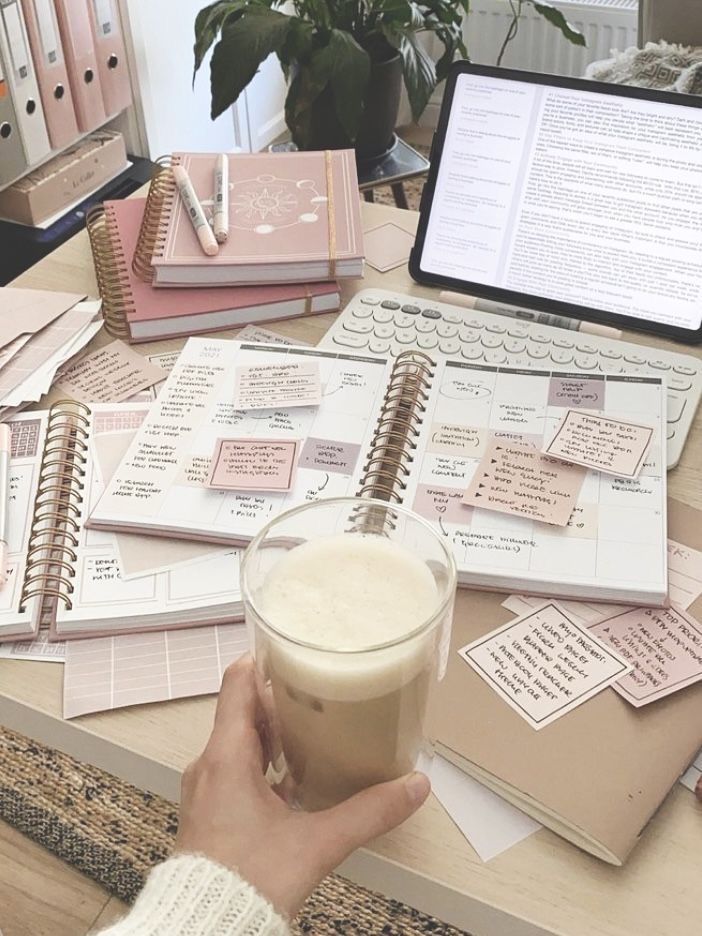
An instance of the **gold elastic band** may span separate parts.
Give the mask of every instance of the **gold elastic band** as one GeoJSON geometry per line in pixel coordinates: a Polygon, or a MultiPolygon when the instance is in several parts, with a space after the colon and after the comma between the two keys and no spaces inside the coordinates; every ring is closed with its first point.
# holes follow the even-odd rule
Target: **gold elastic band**
{"type": "Polygon", "coordinates": [[[336,256],[337,252],[334,203],[332,151],[325,149],[325,163],[327,199],[328,241],[329,263],[329,278],[334,279],[336,275],[336,256]]]}

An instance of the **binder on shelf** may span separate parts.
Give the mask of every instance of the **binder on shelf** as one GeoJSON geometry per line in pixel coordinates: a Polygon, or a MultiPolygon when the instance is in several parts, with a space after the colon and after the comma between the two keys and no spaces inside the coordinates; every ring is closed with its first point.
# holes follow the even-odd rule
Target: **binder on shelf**
{"type": "Polygon", "coordinates": [[[104,123],[107,117],[104,106],[97,59],[90,21],[89,0],[54,0],[78,126],[81,133],[89,132],[104,123]]]}
{"type": "Polygon", "coordinates": [[[55,149],[61,149],[73,142],[78,137],[79,132],[55,10],[52,0],[21,0],[32,53],[51,146],[55,149]]]}
{"type": "Polygon", "coordinates": [[[132,103],[131,89],[125,49],[122,37],[120,21],[114,0],[90,0],[91,20],[104,106],[108,117],[118,114],[132,103]]]}
{"type": "Polygon", "coordinates": [[[0,189],[22,175],[27,168],[27,162],[23,145],[20,136],[17,118],[12,98],[9,93],[8,85],[4,75],[4,62],[0,53],[0,189]]]}
{"type": "Polygon", "coordinates": [[[27,164],[31,166],[45,158],[51,151],[44,114],[29,44],[23,12],[19,0],[0,0],[0,57],[3,63],[3,70],[14,106],[16,118],[27,164]]]}

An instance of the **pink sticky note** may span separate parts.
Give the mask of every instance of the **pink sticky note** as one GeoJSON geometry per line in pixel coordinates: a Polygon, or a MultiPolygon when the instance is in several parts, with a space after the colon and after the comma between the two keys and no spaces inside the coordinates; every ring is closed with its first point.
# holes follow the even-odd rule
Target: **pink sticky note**
{"type": "Polygon", "coordinates": [[[319,405],[321,401],[321,381],[318,361],[311,361],[236,367],[235,373],[235,405],[239,410],[283,408],[312,405],[319,405]]]}
{"type": "Polygon", "coordinates": [[[300,442],[296,440],[238,438],[240,439],[219,439],[216,445],[207,486],[218,489],[240,491],[261,491],[282,492],[291,490],[296,467],[300,442]]]}
{"type": "Polygon", "coordinates": [[[633,665],[633,671],[613,685],[614,689],[634,706],[640,707],[669,695],[702,679],[702,625],[687,613],[678,608],[671,607],[666,609],[648,608],[635,608],[610,616],[589,627],[589,631],[605,642],[633,665]]]}
{"type": "Polygon", "coordinates": [[[554,437],[544,451],[548,454],[575,464],[598,470],[605,473],[627,478],[636,478],[644,464],[644,458],[652,439],[654,430],[647,426],[610,418],[597,414],[568,410],[565,415],[554,437]]]}
{"type": "Polygon", "coordinates": [[[507,443],[493,438],[488,444],[484,455],[477,467],[464,498],[464,503],[477,507],[526,517],[539,521],[561,526],[567,525],[586,473],[584,469],[542,454],[534,447],[518,443],[507,443]]]}

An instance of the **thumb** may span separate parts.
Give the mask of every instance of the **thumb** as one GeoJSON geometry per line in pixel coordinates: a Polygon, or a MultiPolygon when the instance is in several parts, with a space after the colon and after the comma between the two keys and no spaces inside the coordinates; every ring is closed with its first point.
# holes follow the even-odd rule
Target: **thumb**
{"type": "Polygon", "coordinates": [[[414,772],[395,780],[375,785],[360,792],[340,804],[315,815],[319,825],[318,831],[329,870],[333,869],[358,847],[398,826],[413,814],[426,801],[431,789],[429,778],[421,772],[414,772]]]}

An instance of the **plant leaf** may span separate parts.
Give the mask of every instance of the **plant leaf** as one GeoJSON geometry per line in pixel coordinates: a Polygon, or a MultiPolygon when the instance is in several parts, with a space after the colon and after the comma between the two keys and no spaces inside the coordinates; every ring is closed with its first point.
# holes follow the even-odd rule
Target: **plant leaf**
{"type": "Polygon", "coordinates": [[[243,5],[239,2],[228,0],[218,0],[199,11],[196,17],[194,29],[195,33],[193,82],[207,52],[215,40],[225,18],[236,9],[243,5]]]}
{"type": "Polygon", "coordinates": [[[400,31],[400,40],[398,45],[396,36],[394,42],[386,32],[387,39],[399,49],[403,63],[403,75],[413,118],[416,122],[424,110],[437,84],[436,69],[432,58],[418,39],[416,34],[410,27],[400,31]]]}
{"type": "Polygon", "coordinates": [[[370,75],[370,56],[356,41],[350,33],[333,28],[329,35],[329,41],[311,57],[309,66],[313,82],[317,86],[331,85],[335,101],[337,117],[344,131],[352,141],[355,140],[363,111],[366,92],[370,75]]]}
{"type": "Polygon", "coordinates": [[[214,50],[211,62],[212,119],[216,118],[231,106],[254,77],[263,61],[273,52],[279,53],[283,47],[290,27],[291,17],[260,5],[248,5],[242,15],[233,21],[229,20],[224,23],[220,40],[214,50]]]}
{"type": "Polygon", "coordinates": [[[558,9],[552,5],[531,0],[534,9],[561,32],[565,38],[569,40],[572,44],[585,47],[587,44],[585,36],[567,21],[563,13],[558,9]]]}

